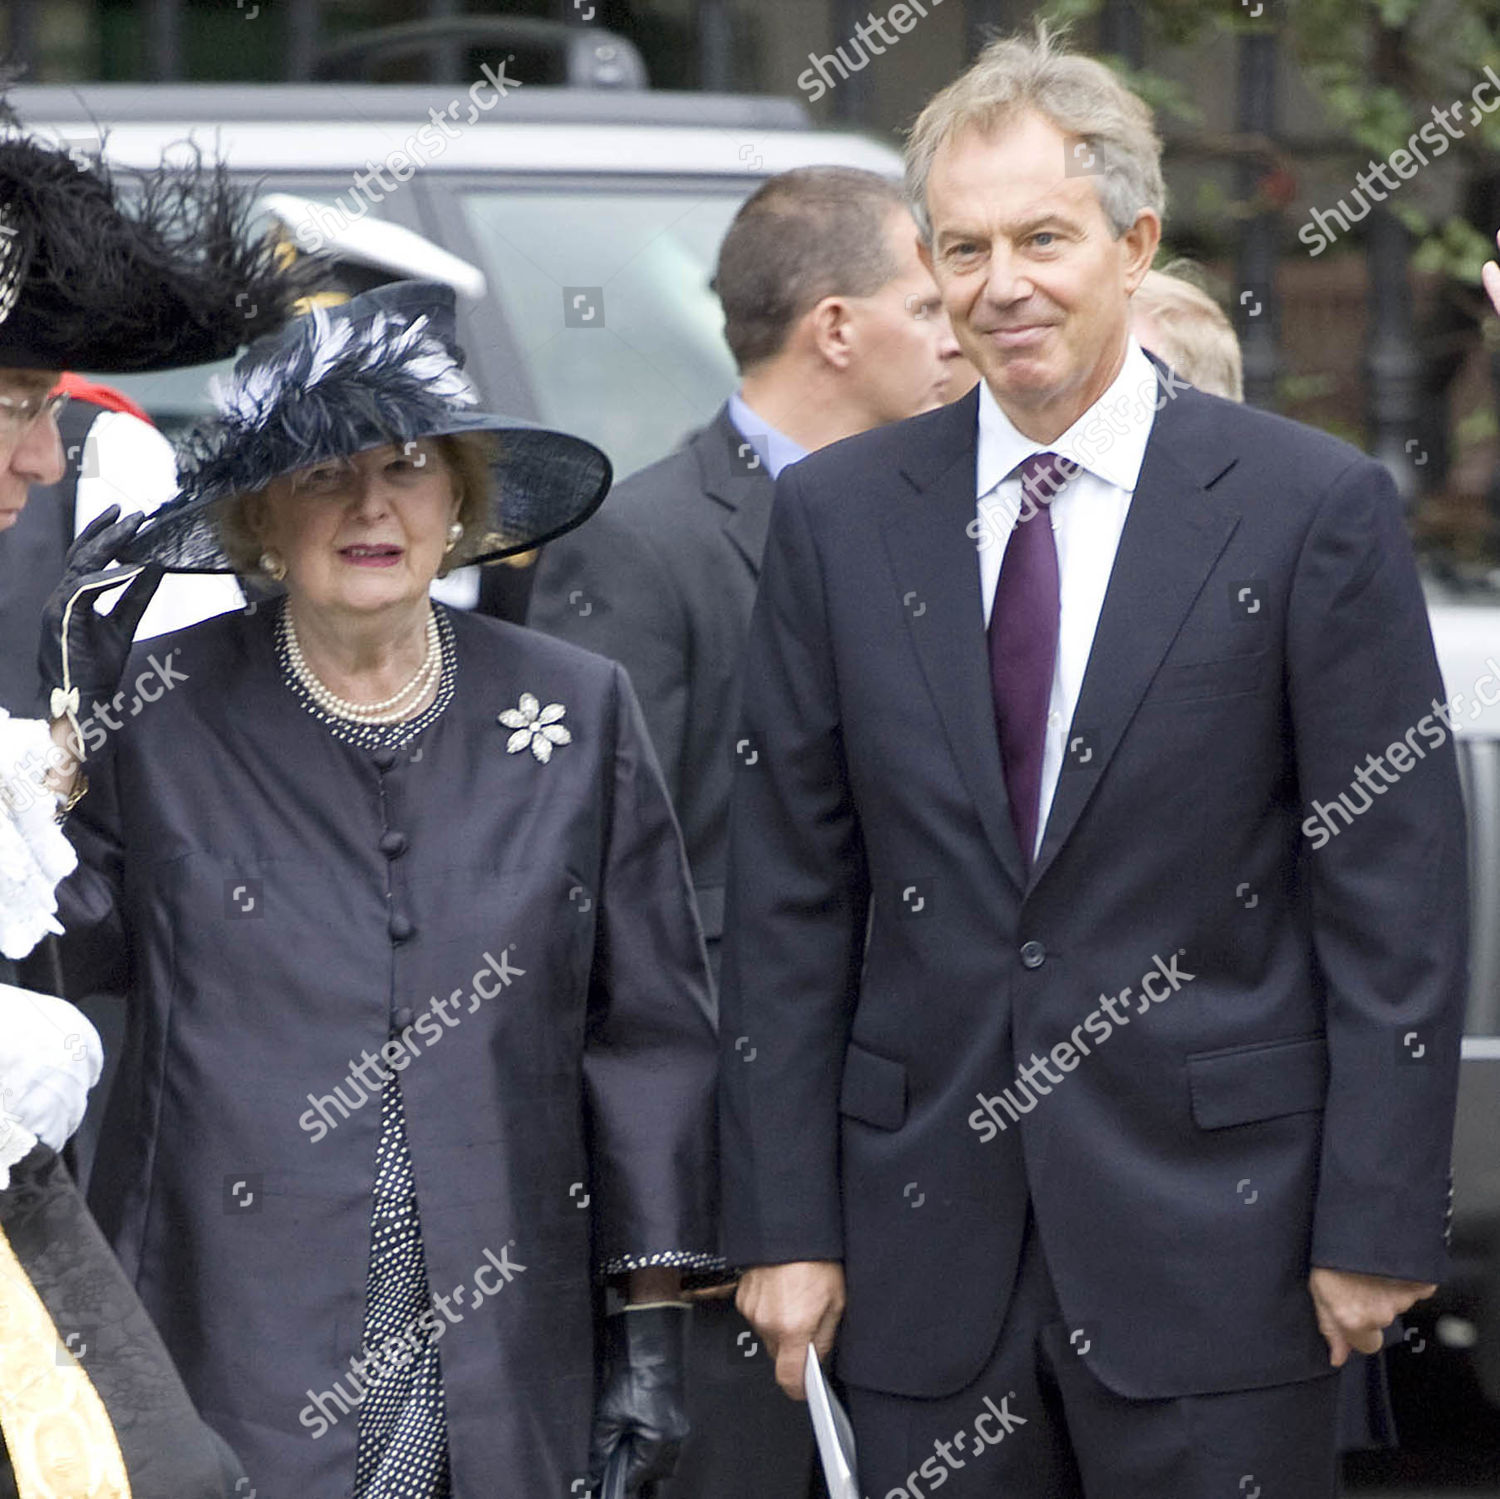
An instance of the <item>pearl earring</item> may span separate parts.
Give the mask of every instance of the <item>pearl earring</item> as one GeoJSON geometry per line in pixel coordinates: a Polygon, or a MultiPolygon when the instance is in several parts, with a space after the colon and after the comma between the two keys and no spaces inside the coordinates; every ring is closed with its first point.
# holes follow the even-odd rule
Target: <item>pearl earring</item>
{"type": "Polygon", "coordinates": [[[276,581],[281,581],[285,578],[287,569],[285,563],[271,551],[267,550],[260,555],[259,562],[260,569],[276,581]]]}
{"type": "Polygon", "coordinates": [[[462,523],[456,521],[449,526],[447,534],[448,538],[444,549],[445,553],[451,552],[463,536],[464,530],[462,523]]]}

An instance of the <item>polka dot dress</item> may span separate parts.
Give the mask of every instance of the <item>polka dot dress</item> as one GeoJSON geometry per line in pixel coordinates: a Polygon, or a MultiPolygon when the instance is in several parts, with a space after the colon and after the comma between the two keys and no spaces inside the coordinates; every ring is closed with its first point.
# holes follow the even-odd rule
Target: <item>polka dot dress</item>
{"type": "MultiPolygon", "coordinates": [[[[362,1345],[363,1374],[354,1369],[364,1388],[359,1410],[354,1499],[451,1499],[445,1401],[438,1350],[419,1320],[433,1308],[425,1267],[414,1178],[399,1084],[394,1076],[382,1088],[380,1134],[376,1154],[370,1255],[362,1345]]],[[[444,608],[435,606],[443,668],[434,702],[418,716],[394,725],[354,725],[322,711],[291,669],[283,600],[276,633],[278,662],[284,682],[306,709],[338,739],[365,749],[399,749],[432,724],[454,698],[456,655],[452,625],[444,608]]]]}
{"type": "Polygon", "coordinates": [[[447,1499],[451,1493],[445,1408],[438,1348],[418,1322],[432,1305],[424,1261],[414,1177],[398,1080],[393,1076],[382,1088],[380,1140],[377,1149],[370,1263],[363,1339],[368,1381],[359,1412],[354,1499],[447,1499]]]}

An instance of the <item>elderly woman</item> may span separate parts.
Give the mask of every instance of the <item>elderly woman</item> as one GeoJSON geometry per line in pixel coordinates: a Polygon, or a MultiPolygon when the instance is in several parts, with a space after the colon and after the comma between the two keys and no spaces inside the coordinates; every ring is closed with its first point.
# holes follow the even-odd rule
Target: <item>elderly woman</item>
{"type": "Polygon", "coordinates": [[[428,585],[448,567],[518,552],[580,523],[607,490],[609,463],[589,444],[480,413],[459,366],[451,292],[406,282],[315,312],[249,349],[182,465],[183,493],[137,533],[127,520],[88,534],[52,606],[45,655],[55,706],[87,749],[90,784],[66,824],[82,865],[62,894],[74,978],[129,993],[129,1034],[93,1180],[93,1205],[208,1420],[231,1442],[261,1494],[300,1498],[585,1493],[621,1446],[632,1492],[669,1470],[682,1432],[680,1275],[717,1268],[710,1204],[714,1056],[704,956],[674,820],[626,676],[613,664],[514,626],[433,605],[428,585]],[[128,624],[163,568],[252,571],[283,584],[286,596],[161,639],[125,661],[128,624]],[[91,608],[100,591],[132,578],[111,613],[91,608]]]}

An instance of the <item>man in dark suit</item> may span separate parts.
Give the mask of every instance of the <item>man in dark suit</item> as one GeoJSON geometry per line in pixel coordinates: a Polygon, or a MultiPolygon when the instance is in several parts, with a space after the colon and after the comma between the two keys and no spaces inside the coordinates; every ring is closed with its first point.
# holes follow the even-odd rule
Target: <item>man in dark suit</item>
{"type": "Polygon", "coordinates": [[[1335,1492],[1336,1367],[1433,1288],[1444,1267],[1447,1172],[1465,983],[1465,842],[1450,723],[1395,489],[1384,469],[1327,435],[1187,388],[1129,336],[1129,306],[1159,241],[1163,188],[1150,112],[1099,63],[1062,53],[1045,33],[996,43],[924,111],[908,146],[908,185],[956,334],[984,381],[965,401],[815,454],[781,476],[747,653],[733,806],[721,1015],[726,1251],[746,1272],[738,1303],[774,1354],[782,1387],[800,1395],[806,1349],[838,1347],[868,1496],[1027,1494],[1112,1499],[1325,1498],[1335,1492]]]}
{"type": "MultiPolygon", "coordinates": [[[[537,571],[529,624],[622,661],[637,691],[682,827],[714,973],[718,971],[734,728],[738,720],[740,660],[754,596],[776,475],[789,462],[842,437],[938,406],[950,393],[959,354],[930,275],[918,257],[916,226],[897,185],[874,173],[833,167],[795,170],[770,179],[741,208],[722,245],[714,282],[743,384],[711,422],[678,451],[621,483],[585,528],[547,547],[537,571]]],[[[727,1300],[698,1303],[689,1358],[691,1436],[668,1490],[682,1499],[804,1499],[811,1456],[806,1415],[783,1401],[743,1319],[727,1300]]]]}
{"type": "Polygon", "coordinates": [[[538,567],[528,624],[622,661],[632,677],[681,822],[712,962],[717,972],[739,663],[754,597],[776,476],[786,464],[841,438],[936,407],[948,398],[959,353],[930,275],[918,257],[916,227],[897,185],[873,172],[817,166],[772,177],[741,207],[722,245],[713,285],[725,309],[727,339],[742,375],[741,387],[682,448],[617,485],[600,511],[585,527],[547,548],[538,567]]]}

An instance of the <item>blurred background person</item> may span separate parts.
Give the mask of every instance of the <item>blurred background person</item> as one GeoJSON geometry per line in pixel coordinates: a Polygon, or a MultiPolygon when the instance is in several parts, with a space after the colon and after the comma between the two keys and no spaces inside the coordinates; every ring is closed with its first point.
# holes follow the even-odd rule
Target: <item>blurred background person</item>
{"type": "Polygon", "coordinates": [[[1132,329],[1143,348],[1157,355],[1197,389],[1239,402],[1244,400],[1242,357],[1238,338],[1227,315],[1208,293],[1188,278],[1189,263],[1176,260],[1166,268],[1149,270],[1131,300],[1132,329]]]}
{"type": "MultiPolygon", "coordinates": [[[[545,549],[537,570],[529,620],[535,627],[620,660],[635,686],[679,816],[715,976],[722,928],[728,806],[738,711],[739,671],[777,474],[789,463],[838,439],[939,406],[969,389],[978,377],[961,357],[933,281],[917,256],[917,228],[896,183],[871,171],[813,166],[773,177],[742,205],[721,246],[714,282],[742,383],[711,423],[677,451],[619,484],[589,524],[545,549]]],[[[694,1428],[667,1493],[685,1499],[799,1499],[806,1493],[813,1450],[805,1412],[781,1399],[765,1357],[746,1358],[749,1329],[728,1299],[703,1299],[694,1308],[689,1357],[689,1408],[694,1428]]]]}
{"type": "MultiPolygon", "coordinates": [[[[1483,265],[1481,272],[1483,286],[1495,311],[1500,314],[1500,264],[1492,259],[1483,265]]],[[[1500,245],[1500,234],[1496,234],[1497,245],[1500,245]]]]}

